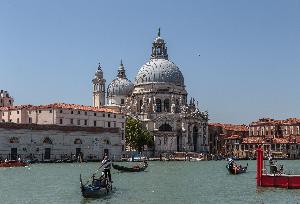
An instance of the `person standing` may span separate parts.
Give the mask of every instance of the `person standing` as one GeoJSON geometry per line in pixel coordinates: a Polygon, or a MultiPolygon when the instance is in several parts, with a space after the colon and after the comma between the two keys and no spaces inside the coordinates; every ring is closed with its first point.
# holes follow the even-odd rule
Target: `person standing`
{"type": "Polygon", "coordinates": [[[111,182],[112,182],[111,177],[111,171],[110,173],[111,165],[111,160],[109,158],[107,153],[106,152],[102,161],[102,165],[104,170],[103,171],[106,179],[107,179],[111,182]]]}

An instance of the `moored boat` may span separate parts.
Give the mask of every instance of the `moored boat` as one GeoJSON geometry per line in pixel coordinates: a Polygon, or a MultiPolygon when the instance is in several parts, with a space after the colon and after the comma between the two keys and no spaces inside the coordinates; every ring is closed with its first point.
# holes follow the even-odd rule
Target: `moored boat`
{"type": "Polygon", "coordinates": [[[24,167],[30,165],[26,162],[15,160],[7,160],[5,161],[1,161],[0,163],[0,167],[24,167]]]}
{"type": "Polygon", "coordinates": [[[146,170],[148,166],[148,164],[145,160],[144,162],[144,165],[142,166],[137,165],[130,167],[123,166],[115,164],[112,164],[113,168],[120,171],[129,172],[138,172],[146,170]]]}

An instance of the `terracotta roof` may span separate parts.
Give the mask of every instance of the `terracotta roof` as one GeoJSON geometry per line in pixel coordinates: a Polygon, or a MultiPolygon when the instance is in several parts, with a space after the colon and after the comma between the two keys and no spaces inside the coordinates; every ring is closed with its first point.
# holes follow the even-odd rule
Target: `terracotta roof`
{"type": "Polygon", "coordinates": [[[289,141],[289,138],[274,138],[272,141],[272,143],[277,144],[284,144],[293,143],[289,141]]]}
{"type": "Polygon", "coordinates": [[[228,135],[227,137],[226,135],[224,139],[231,140],[241,139],[241,136],[237,135],[228,135]]]}
{"type": "Polygon", "coordinates": [[[73,109],[85,111],[102,112],[116,113],[120,113],[121,112],[114,110],[116,109],[107,108],[104,106],[99,108],[91,106],[80,105],[76,104],[75,104],[56,103],[53,104],[43,105],[34,106],[36,105],[20,105],[16,106],[0,107],[0,111],[13,110],[17,110],[26,109],[30,110],[51,109],[73,109]]]}
{"type": "Polygon", "coordinates": [[[243,124],[243,125],[230,124],[218,123],[210,123],[207,125],[217,127],[221,127],[225,129],[225,130],[238,131],[249,131],[248,126],[243,124]]]}
{"type": "Polygon", "coordinates": [[[250,126],[256,126],[273,125],[283,124],[285,125],[300,124],[300,118],[290,118],[283,120],[277,120],[269,118],[263,118],[256,121],[252,122],[251,121],[250,126]]]}
{"type": "Polygon", "coordinates": [[[245,137],[247,138],[243,138],[243,142],[241,143],[252,144],[260,144],[265,143],[261,137],[245,137]]]}
{"type": "Polygon", "coordinates": [[[0,128],[7,129],[21,129],[40,130],[56,130],[68,132],[75,131],[95,132],[96,133],[104,132],[117,133],[119,132],[119,128],[113,128],[93,127],[89,127],[73,126],[69,126],[49,125],[44,125],[30,124],[26,124],[6,123],[0,123],[0,128]]]}

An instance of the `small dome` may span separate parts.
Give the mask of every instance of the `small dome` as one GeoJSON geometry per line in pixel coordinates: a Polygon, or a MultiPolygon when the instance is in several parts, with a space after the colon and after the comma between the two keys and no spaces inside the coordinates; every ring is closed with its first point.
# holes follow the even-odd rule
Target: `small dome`
{"type": "Polygon", "coordinates": [[[164,43],[164,40],[159,36],[155,38],[157,39],[154,40],[154,43],[164,43]]]}
{"type": "Polygon", "coordinates": [[[132,82],[126,78],[126,75],[124,66],[121,59],[121,63],[119,67],[118,72],[117,78],[112,81],[109,85],[107,90],[108,96],[108,97],[117,96],[129,96],[134,88],[134,86],[132,82]]]}
{"type": "Polygon", "coordinates": [[[109,85],[107,90],[108,94],[109,97],[114,96],[126,96],[130,95],[134,87],[133,83],[129,80],[125,78],[121,78],[117,77],[119,78],[114,79],[109,85]]]}
{"type": "Polygon", "coordinates": [[[168,83],[174,84],[180,86],[184,86],[184,78],[181,72],[177,66],[172,62],[167,59],[156,59],[154,58],[141,67],[137,74],[135,78],[135,85],[144,84],[155,82],[168,83]]]}

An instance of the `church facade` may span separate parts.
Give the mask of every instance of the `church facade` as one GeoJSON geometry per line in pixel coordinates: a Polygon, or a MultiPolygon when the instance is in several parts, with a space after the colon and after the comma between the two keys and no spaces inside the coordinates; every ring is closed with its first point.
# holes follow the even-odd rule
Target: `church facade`
{"type": "Polygon", "coordinates": [[[106,96],[106,106],[114,106],[119,107],[124,114],[140,120],[149,131],[153,134],[155,144],[154,149],[155,154],[179,152],[209,152],[208,135],[208,113],[199,110],[198,105],[194,98],[188,99],[188,94],[185,87],[183,74],[175,63],[169,60],[168,52],[165,41],[160,35],[160,30],[152,45],[152,51],[149,61],[140,68],[135,78],[133,83],[127,78],[124,65],[121,61],[117,76],[107,87],[107,94],[105,88],[105,81],[103,78],[103,72],[100,65],[93,80],[93,102],[94,106],[101,106],[100,101],[104,101],[103,97],[106,96]]]}

